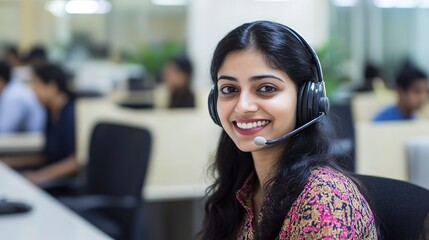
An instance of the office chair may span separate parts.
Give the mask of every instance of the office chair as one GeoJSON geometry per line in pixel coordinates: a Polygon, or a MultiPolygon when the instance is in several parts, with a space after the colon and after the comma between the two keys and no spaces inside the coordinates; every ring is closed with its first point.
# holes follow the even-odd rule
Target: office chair
{"type": "Polygon", "coordinates": [[[152,142],[151,135],[147,129],[121,125],[113,123],[98,123],[94,129],[91,138],[89,152],[89,157],[86,170],[86,177],[84,193],[82,196],[65,197],[61,197],[60,201],[74,210],[89,221],[115,239],[137,239],[138,232],[144,226],[139,226],[142,203],[142,189],[144,182],[148,165],[152,142]]]}
{"type": "Polygon", "coordinates": [[[353,172],[355,171],[355,132],[351,109],[351,105],[349,100],[339,103],[332,103],[330,107],[330,111],[326,118],[323,120],[330,132],[334,133],[334,144],[331,152],[343,165],[347,169],[353,172]]]}
{"type": "Polygon", "coordinates": [[[425,189],[413,184],[407,182],[379,177],[359,175],[358,177],[367,189],[369,196],[369,201],[374,209],[373,210],[380,223],[381,229],[384,239],[401,240],[428,239],[426,235],[428,234],[427,224],[429,223],[429,190],[425,189]]]}

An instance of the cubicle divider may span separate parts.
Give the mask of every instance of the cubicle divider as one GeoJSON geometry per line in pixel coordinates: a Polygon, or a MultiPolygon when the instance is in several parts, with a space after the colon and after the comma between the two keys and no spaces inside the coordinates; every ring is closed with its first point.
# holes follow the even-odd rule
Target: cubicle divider
{"type": "Polygon", "coordinates": [[[429,173],[428,175],[429,167],[429,136],[419,138],[414,138],[407,141],[407,155],[409,170],[410,182],[429,189],[429,173]]]}
{"type": "Polygon", "coordinates": [[[368,122],[355,122],[356,140],[356,169],[359,174],[374,175],[408,181],[410,179],[408,166],[407,153],[407,142],[415,138],[429,136],[429,120],[417,120],[413,121],[399,121],[378,123],[368,122]]]}
{"type": "Polygon", "coordinates": [[[101,121],[110,121],[129,125],[145,127],[151,131],[153,138],[153,146],[144,193],[145,199],[175,199],[195,197],[200,197],[204,195],[204,190],[211,180],[207,178],[206,172],[215,150],[221,129],[213,124],[205,108],[172,110],[163,109],[157,110],[140,110],[123,108],[103,98],[93,98],[91,99],[79,99],[77,105],[77,142],[78,156],[84,165],[87,158],[90,135],[95,124],[101,121]]]}

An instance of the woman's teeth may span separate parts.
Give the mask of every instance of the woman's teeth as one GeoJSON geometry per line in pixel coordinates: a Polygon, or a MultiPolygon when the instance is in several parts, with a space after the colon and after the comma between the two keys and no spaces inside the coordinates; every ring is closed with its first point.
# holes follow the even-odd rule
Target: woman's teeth
{"type": "Polygon", "coordinates": [[[259,121],[243,123],[237,122],[237,126],[241,129],[250,129],[263,126],[267,125],[270,121],[264,120],[263,121],[259,121]]]}

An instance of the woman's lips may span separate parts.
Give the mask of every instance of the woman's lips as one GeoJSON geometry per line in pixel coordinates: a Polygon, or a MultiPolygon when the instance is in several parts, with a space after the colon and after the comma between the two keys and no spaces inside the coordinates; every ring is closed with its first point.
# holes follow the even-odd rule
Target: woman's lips
{"type": "Polygon", "coordinates": [[[245,119],[247,120],[239,120],[233,121],[233,124],[236,130],[239,134],[246,135],[253,135],[265,128],[271,121],[267,120],[249,119],[245,119]]]}

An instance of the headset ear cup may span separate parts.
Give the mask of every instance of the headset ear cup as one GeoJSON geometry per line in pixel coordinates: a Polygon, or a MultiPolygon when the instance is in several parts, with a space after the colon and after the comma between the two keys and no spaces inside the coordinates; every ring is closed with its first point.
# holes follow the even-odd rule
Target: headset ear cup
{"type": "Polygon", "coordinates": [[[305,124],[306,123],[311,120],[309,115],[311,115],[310,109],[311,111],[311,106],[309,103],[310,99],[311,100],[309,95],[311,86],[311,81],[307,81],[303,86],[302,92],[301,113],[301,125],[305,124]]]}
{"type": "Polygon", "coordinates": [[[318,95],[316,100],[318,101],[316,103],[318,107],[318,109],[316,113],[318,115],[322,114],[320,113],[328,114],[330,106],[329,100],[326,96],[325,90],[324,83],[320,82],[316,83],[319,85],[317,87],[318,91],[317,93],[318,95]]]}
{"type": "Polygon", "coordinates": [[[297,122],[298,126],[300,126],[304,124],[303,118],[304,108],[303,99],[304,91],[306,83],[305,83],[301,85],[298,91],[298,95],[297,112],[297,122]]]}
{"type": "Polygon", "coordinates": [[[326,113],[325,114],[325,115],[329,113],[330,107],[330,103],[328,97],[327,97],[323,96],[325,97],[320,98],[319,102],[320,112],[326,113]]]}
{"type": "Polygon", "coordinates": [[[327,99],[325,96],[324,87],[323,83],[319,82],[315,82],[315,94],[313,103],[315,107],[314,106],[313,116],[316,117],[320,116],[321,113],[326,113],[324,109],[325,109],[325,104],[323,99],[327,99]]]}
{"type": "Polygon", "coordinates": [[[315,82],[313,81],[309,81],[308,84],[308,86],[306,90],[307,92],[307,111],[306,120],[304,121],[308,122],[317,117],[317,114],[314,113],[317,111],[318,104],[315,100],[317,96],[317,91],[316,87],[317,87],[315,82]]]}
{"type": "Polygon", "coordinates": [[[298,92],[298,103],[297,108],[298,125],[301,126],[306,123],[318,117],[322,113],[327,114],[330,108],[329,99],[325,95],[323,83],[311,80],[304,83],[300,88],[298,92]]]}
{"type": "Polygon", "coordinates": [[[213,86],[210,91],[209,93],[208,100],[208,107],[209,113],[211,117],[215,124],[221,126],[219,116],[218,118],[217,109],[217,91],[215,88],[215,86],[213,86]]]}

